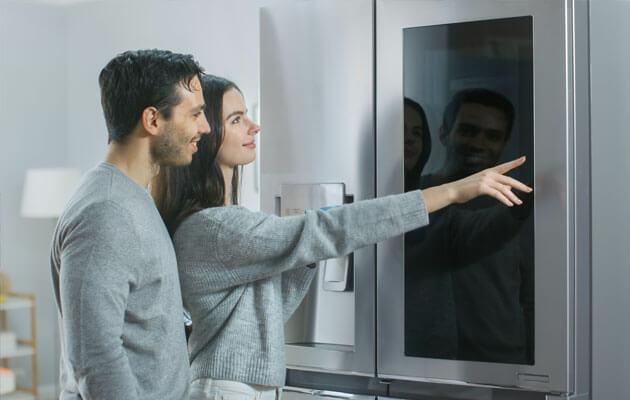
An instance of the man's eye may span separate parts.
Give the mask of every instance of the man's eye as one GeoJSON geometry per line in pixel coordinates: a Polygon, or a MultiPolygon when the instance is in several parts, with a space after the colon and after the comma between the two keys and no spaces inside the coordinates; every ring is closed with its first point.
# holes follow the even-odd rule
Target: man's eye
{"type": "Polygon", "coordinates": [[[463,136],[471,136],[475,135],[476,131],[475,127],[468,125],[460,125],[457,130],[458,133],[463,136]]]}
{"type": "Polygon", "coordinates": [[[487,138],[491,141],[498,142],[502,140],[503,136],[501,133],[497,132],[490,132],[487,134],[487,138]]]}

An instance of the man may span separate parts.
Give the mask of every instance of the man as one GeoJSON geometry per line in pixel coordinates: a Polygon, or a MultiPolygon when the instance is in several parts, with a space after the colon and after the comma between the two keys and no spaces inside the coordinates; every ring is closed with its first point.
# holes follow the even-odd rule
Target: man
{"type": "Polygon", "coordinates": [[[127,51],[112,59],[100,73],[101,101],[109,136],[108,152],[104,161],[88,172],[67,206],[56,228],[51,251],[53,286],[61,319],[62,363],[60,399],[182,399],[188,397],[190,375],[183,324],[181,295],[173,246],[147,188],[161,165],[176,166],[190,164],[199,137],[210,130],[204,114],[204,102],[199,79],[203,70],[192,57],[161,50],[127,51]]]}
{"type": "MultiPolygon", "coordinates": [[[[430,227],[406,235],[406,269],[408,310],[406,316],[409,332],[406,344],[410,352],[426,357],[453,358],[467,360],[513,363],[529,363],[531,356],[531,333],[533,313],[533,275],[531,262],[524,262],[519,235],[531,210],[532,203],[527,196],[522,196],[525,204],[511,209],[499,206],[485,198],[476,199],[464,205],[451,206],[433,214],[430,227]]],[[[504,96],[486,89],[469,89],[457,93],[446,107],[440,132],[440,140],[446,149],[446,157],[443,167],[435,174],[422,177],[421,187],[443,184],[496,165],[509,140],[515,114],[513,106],[504,96]]]]}
{"type": "Polygon", "coordinates": [[[443,166],[438,173],[423,178],[428,181],[423,186],[443,183],[459,179],[496,165],[509,140],[515,113],[511,102],[503,96],[495,92],[485,89],[468,89],[456,93],[445,109],[439,138],[446,150],[446,158],[443,166]]]}

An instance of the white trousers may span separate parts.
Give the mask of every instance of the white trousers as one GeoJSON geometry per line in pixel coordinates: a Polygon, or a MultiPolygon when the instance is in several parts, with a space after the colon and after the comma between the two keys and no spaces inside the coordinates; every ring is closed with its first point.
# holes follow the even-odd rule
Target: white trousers
{"type": "Polygon", "coordinates": [[[203,378],[192,381],[190,395],[190,400],[201,400],[205,399],[220,400],[280,400],[281,388],[242,383],[237,381],[219,380],[208,378],[203,378]]]}

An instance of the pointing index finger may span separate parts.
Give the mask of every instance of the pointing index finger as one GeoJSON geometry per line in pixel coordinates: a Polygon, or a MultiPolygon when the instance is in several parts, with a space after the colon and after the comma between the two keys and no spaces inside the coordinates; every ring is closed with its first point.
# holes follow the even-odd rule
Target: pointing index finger
{"type": "Polygon", "coordinates": [[[494,166],[495,171],[501,174],[504,174],[509,171],[521,165],[525,162],[527,156],[523,156],[519,158],[499,165],[495,167],[494,166]]]}

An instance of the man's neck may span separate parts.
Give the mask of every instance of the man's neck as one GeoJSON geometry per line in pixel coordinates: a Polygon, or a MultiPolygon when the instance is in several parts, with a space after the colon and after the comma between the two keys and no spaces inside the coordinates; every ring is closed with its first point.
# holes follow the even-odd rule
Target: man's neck
{"type": "Polygon", "coordinates": [[[440,179],[445,183],[463,178],[469,175],[462,168],[462,167],[458,161],[447,158],[442,168],[434,174],[434,175],[440,179]]]}
{"type": "Polygon", "coordinates": [[[147,188],[159,170],[159,166],[152,161],[148,147],[148,143],[144,143],[144,141],[132,138],[128,138],[125,144],[121,144],[113,142],[109,143],[109,149],[105,161],[114,165],[137,184],[143,188],[147,188]]]}

